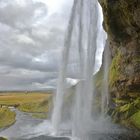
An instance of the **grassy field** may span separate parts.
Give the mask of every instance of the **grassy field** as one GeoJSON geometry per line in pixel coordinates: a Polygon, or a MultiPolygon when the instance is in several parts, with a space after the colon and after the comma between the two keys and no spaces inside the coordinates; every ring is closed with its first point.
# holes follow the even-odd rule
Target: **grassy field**
{"type": "Polygon", "coordinates": [[[19,93],[0,93],[0,105],[5,106],[15,106],[15,107],[25,104],[32,103],[36,103],[41,102],[45,100],[48,100],[51,96],[51,94],[43,93],[26,93],[23,92],[19,93]]]}
{"type": "Polygon", "coordinates": [[[16,115],[15,112],[9,111],[11,110],[6,107],[2,107],[4,108],[0,108],[0,128],[4,128],[9,126],[13,124],[15,123],[13,122],[17,121],[15,119],[16,115]]]}
{"type": "Polygon", "coordinates": [[[31,92],[33,93],[27,93],[21,92],[19,93],[0,93],[0,128],[4,128],[6,126],[10,125],[15,122],[15,113],[10,111],[8,108],[9,106],[13,106],[20,110],[21,111],[31,113],[33,117],[43,119],[47,118],[47,113],[49,109],[49,106],[52,100],[52,94],[43,93],[35,92],[37,93],[31,92]]]}

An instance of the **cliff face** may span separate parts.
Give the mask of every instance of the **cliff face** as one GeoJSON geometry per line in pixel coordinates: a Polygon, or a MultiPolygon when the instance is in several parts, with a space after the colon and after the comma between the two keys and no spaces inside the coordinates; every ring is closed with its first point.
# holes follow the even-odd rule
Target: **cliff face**
{"type": "Polygon", "coordinates": [[[108,34],[109,46],[111,50],[112,60],[111,67],[110,65],[109,79],[109,83],[110,93],[112,101],[116,106],[113,110],[112,115],[114,119],[120,122],[120,121],[128,125],[133,126],[140,128],[140,0],[99,0],[100,3],[103,9],[104,18],[104,22],[103,24],[104,28],[108,34]]]}

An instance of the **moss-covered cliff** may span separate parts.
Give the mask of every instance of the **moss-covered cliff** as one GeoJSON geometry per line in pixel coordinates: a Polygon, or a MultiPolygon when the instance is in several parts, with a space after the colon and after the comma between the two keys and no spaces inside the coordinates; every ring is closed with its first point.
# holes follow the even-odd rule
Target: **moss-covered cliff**
{"type": "Polygon", "coordinates": [[[140,0],[99,0],[100,3],[103,9],[104,19],[104,28],[108,34],[109,44],[111,51],[112,59],[112,63],[110,67],[109,78],[110,94],[112,98],[111,98],[113,102],[116,106],[112,114],[113,118],[118,121],[125,122],[125,124],[132,126],[134,126],[140,129],[140,73],[140,0]]]}

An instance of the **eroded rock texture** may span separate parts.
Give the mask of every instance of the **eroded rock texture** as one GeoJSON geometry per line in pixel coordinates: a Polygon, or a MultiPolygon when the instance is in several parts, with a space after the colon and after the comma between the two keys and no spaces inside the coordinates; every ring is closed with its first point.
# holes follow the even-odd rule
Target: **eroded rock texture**
{"type": "Polygon", "coordinates": [[[124,122],[129,122],[131,126],[132,125],[138,128],[140,128],[140,112],[137,118],[137,121],[139,118],[139,122],[134,122],[134,115],[140,111],[140,0],[99,0],[100,3],[103,9],[104,18],[104,22],[103,24],[104,28],[108,34],[108,38],[112,56],[112,61],[109,74],[109,79],[110,93],[112,101],[114,102],[116,106],[115,110],[112,115],[118,120],[124,122]]]}

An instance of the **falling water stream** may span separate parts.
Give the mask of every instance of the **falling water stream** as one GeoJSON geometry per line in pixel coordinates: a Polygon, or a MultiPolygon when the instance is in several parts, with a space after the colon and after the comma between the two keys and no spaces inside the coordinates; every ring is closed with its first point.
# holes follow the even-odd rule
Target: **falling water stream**
{"type": "Polygon", "coordinates": [[[63,102],[63,97],[65,92],[66,80],[66,72],[68,63],[69,53],[70,48],[72,43],[72,36],[74,21],[75,21],[76,11],[78,0],[75,0],[73,5],[72,12],[69,23],[68,28],[68,29],[65,40],[64,44],[64,48],[62,53],[62,57],[60,70],[59,75],[57,87],[57,92],[56,97],[54,103],[55,101],[54,109],[52,117],[52,122],[54,129],[54,131],[56,134],[59,127],[59,125],[61,121],[61,113],[63,102]]]}
{"type": "MultiPolygon", "coordinates": [[[[66,36],[64,46],[59,76],[58,82],[57,91],[54,103],[54,109],[52,117],[52,122],[55,134],[57,135],[59,134],[60,126],[62,119],[62,111],[64,100],[64,95],[66,92],[66,84],[67,72],[67,68],[69,64],[69,59],[77,54],[76,62],[77,70],[76,68],[77,78],[80,80],[76,86],[75,93],[75,97],[71,118],[72,127],[71,125],[72,136],[85,140],[87,139],[88,132],[91,131],[94,126],[94,120],[95,122],[94,113],[95,113],[93,105],[95,101],[95,89],[94,85],[95,81],[93,75],[97,69],[96,62],[96,54],[97,49],[103,49],[105,44],[106,36],[105,32],[103,30],[102,25],[102,21],[103,21],[101,8],[96,0],[74,0],[74,2],[70,19],[66,36]],[[73,50],[73,55],[69,52],[73,50]]],[[[104,104],[104,95],[102,103],[104,104]]]]}
{"type": "Polygon", "coordinates": [[[108,92],[109,93],[108,89],[109,85],[109,77],[108,79],[109,75],[109,68],[111,61],[111,56],[108,44],[106,44],[106,47],[104,51],[103,60],[103,73],[102,88],[102,94],[101,98],[102,96],[101,103],[101,112],[103,117],[105,116],[106,112],[106,108],[108,107],[109,103],[109,96],[108,92]]]}
{"type": "Polygon", "coordinates": [[[53,134],[50,134],[54,137],[61,136],[69,136],[73,140],[134,140],[129,136],[125,135],[127,131],[119,126],[111,123],[110,117],[106,115],[106,110],[109,104],[108,83],[110,59],[110,52],[109,47],[107,43],[107,35],[103,29],[102,22],[103,24],[103,18],[102,9],[97,0],[74,0],[73,6],[65,38],[59,75],[56,95],[54,101],[54,108],[53,112],[52,117],[53,134]],[[103,75],[101,87],[101,95],[99,101],[99,95],[96,89],[96,74],[101,66],[102,56],[103,50],[105,50],[103,56],[103,69],[102,67],[103,75]],[[73,79],[73,81],[76,81],[75,84],[68,89],[67,84],[68,79],[73,79]],[[100,62],[98,61],[100,58],[100,62]]]}

